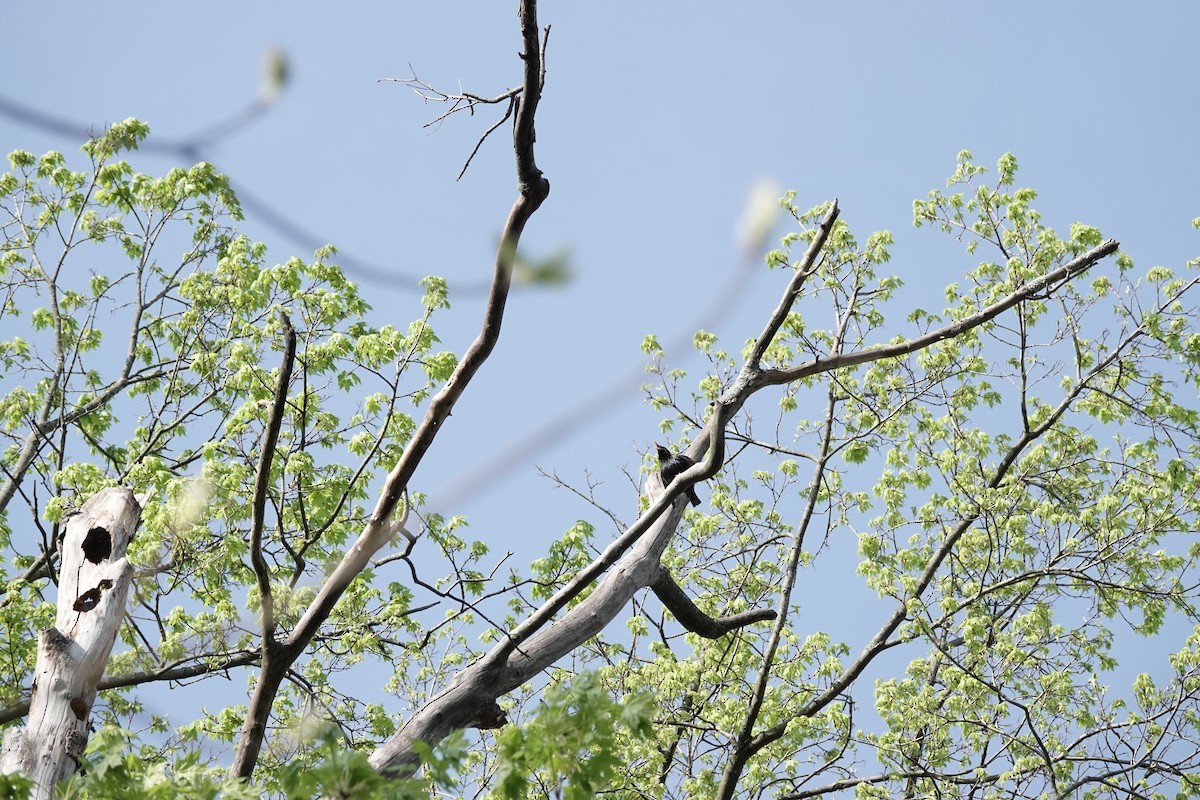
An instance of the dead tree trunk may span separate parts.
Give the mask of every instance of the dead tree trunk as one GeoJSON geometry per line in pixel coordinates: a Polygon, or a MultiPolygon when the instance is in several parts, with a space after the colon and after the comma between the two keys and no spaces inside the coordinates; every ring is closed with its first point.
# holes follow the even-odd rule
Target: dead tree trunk
{"type": "Polygon", "coordinates": [[[25,726],[10,729],[4,737],[0,768],[3,773],[21,772],[34,781],[33,799],[50,798],[55,784],[74,773],[89,736],[88,718],[125,609],[127,593],[133,571],[124,554],[138,523],[141,507],[130,490],[110,487],[97,493],[67,519],[62,542],[58,606],[55,626],[41,630],[29,712],[25,726]]]}

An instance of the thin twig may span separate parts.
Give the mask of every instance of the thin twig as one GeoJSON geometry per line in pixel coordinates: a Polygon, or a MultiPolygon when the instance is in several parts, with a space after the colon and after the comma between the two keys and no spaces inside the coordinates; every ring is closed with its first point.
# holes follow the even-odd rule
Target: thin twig
{"type": "Polygon", "coordinates": [[[475,145],[456,178],[456,181],[461,180],[474,157],[488,136],[502,125],[512,114],[517,103],[517,98],[514,96],[510,101],[506,111],[502,118],[484,132],[475,145]]]}

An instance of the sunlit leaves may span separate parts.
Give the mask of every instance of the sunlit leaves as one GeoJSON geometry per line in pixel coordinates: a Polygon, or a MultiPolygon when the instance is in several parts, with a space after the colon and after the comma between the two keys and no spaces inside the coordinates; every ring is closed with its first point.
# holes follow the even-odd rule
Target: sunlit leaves
{"type": "Polygon", "coordinates": [[[449,309],[449,303],[447,285],[445,279],[438,276],[427,276],[420,281],[425,290],[421,303],[429,309],[449,309]]]}
{"type": "MultiPolygon", "coordinates": [[[[367,323],[368,302],[332,260],[335,250],[321,247],[312,258],[268,263],[266,248],[231,229],[242,214],[225,178],[208,162],[147,176],[120,158],[149,132],[144,124],[127,119],[84,147],[85,169],[78,169],[62,154],[11,153],[13,172],[0,177],[0,214],[5,225],[0,270],[8,287],[0,319],[23,316],[20,334],[0,343],[5,378],[0,401],[9,447],[3,452],[5,475],[26,475],[39,486],[25,490],[37,515],[55,524],[97,488],[114,483],[130,485],[143,496],[142,523],[129,555],[144,570],[136,591],[143,598],[111,664],[118,673],[157,670],[167,660],[220,665],[228,653],[257,646],[249,621],[258,609],[253,577],[247,566],[252,486],[281,359],[279,311],[287,312],[299,336],[294,381],[288,389],[278,449],[270,469],[264,549],[283,627],[296,619],[345,543],[362,529],[372,483],[390,468],[415,424],[398,406],[420,403],[453,372],[456,356],[437,351],[432,312],[449,306],[444,280],[426,280],[425,303],[411,308],[411,326],[375,328],[367,323]],[[42,427],[29,454],[20,447],[37,419],[42,427]]],[[[370,657],[392,660],[399,641],[417,634],[408,589],[385,595],[366,580],[351,587],[331,622],[342,642],[306,662],[305,677],[313,691],[326,692],[330,674],[370,657]]],[[[487,551],[464,541],[449,526],[433,535],[452,557],[464,549],[463,591],[478,596],[489,575],[475,566],[487,551]]],[[[40,585],[16,584],[10,600],[0,604],[0,622],[41,619],[27,608],[39,595],[40,585]]],[[[27,686],[32,650],[4,659],[6,685],[27,686]]],[[[237,725],[220,712],[193,727],[216,739],[227,738],[237,725]]],[[[304,707],[285,691],[276,713],[285,722],[304,707]]],[[[355,726],[360,707],[353,702],[337,712],[355,726]]]]}
{"type": "Polygon", "coordinates": [[[85,153],[99,161],[105,161],[110,157],[122,151],[136,150],[140,144],[149,134],[149,125],[133,118],[129,118],[121,122],[114,124],[100,136],[84,144],[82,148],[85,153]]]}
{"type": "MultiPolygon", "coordinates": [[[[8,158],[10,166],[13,170],[22,170],[32,168],[36,162],[35,156],[30,152],[22,150],[15,150],[8,153],[8,158]]],[[[10,174],[5,177],[11,181],[15,178],[10,174]]]]}
{"type": "MultiPolygon", "coordinates": [[[[590,562],[592,557],[589,546],[594,534],[594,526],[583,520],[579,520],[560,538],[552,543],[546,556],[536,560],[531,565],[531,574],[536,582],[531,592],[533,599],[542,600],[551,597],[564,579],[576,573],[590,562]]],[[[576,598],[576,603],[583,598],[576,598]]]]}
{"type": "MultiPolygon", "coordinates": [[[[828,747],[828,731],[804,716],[804,698],[775,689],[838,674],[837,662],[773,664],[755,732],[791,712],[792,751],[755,755],[771,765],[746,765],[741,787],[777,785],[794,770],[817,776],[827,757],[881,764],[892,779],[856,786],[860,796],[961,794],[965,775],[987,774],[999,791],[1025,797],[1105,771],[1104,754],[1120,740],[1137,739],[1159,759],[1172,741],[1190,758],[1200,699],[1193,644],[1173,659],[1188,670],[1134,686],[1146,716],[1124,719],[1121,691],[1108,692],[1097,676],[1119,670],[1130,655],[1124,638],[1153,642],[1157,652],[1182,621],[1194,617],[1200,507],[1200,411],[1194,402],[1200,367],[1195,262],[1182,274],[1159,266],[1137,276],[1129,255],[1122,254],[1069,281],[1049,284],[996,318],[969,329],[955,329],[913,355],[828,371],[782,387],[769,412],[760,404],[729,423],[736,456],[711,484],[721,488],[720,519],[693,519],[670,567],[700,597],[753,598],[753,577],[778,575],[783,552],[794,552],[803,586],[806,563],[823,563],[797,545],[772,552],[765,543],[739,550],[740,491],[769,496],[785,462],[797,477],[792,503],[807,497],[807,466],[821,464],[813,496],[820,499],[805,541],[839,542],[850,531],[857,537],[858,579],[880,599],[871,621],[900,613],[888,647],[915,652],[905,677],[885,677],[876,686],[875,709],[885,724],[863,723],[837,747],[828,747]],[[1069,761],[1058,758],[1070,741],[1080,750],[1069,761]],[[1167,731],[1157,719],[1189,719],[1167,731]],[[823,443],[835,457],[820,463],[823,443]]],[[[906,326],[886,328],[885,303],[900,281],[874,272],[889,259],[891,236],[874,233],[861,246],[845,223],[834,226],[821,264],[804,282],[762,366],[793,370],[967,320],[1104,241],[1098,228],[1076,221],[1064,237],[1046,225],[1035,190],[1016,185],[1017,159],[1002,155],[993,178],[964,150],[945,189],[914,203],[914,222],[958,237],[975,258],[965,277],[945,290],[945,308],[909,312],[906,326]]],[[[739,638],[726,647],[646,647],[658,660],[636,673],[667,685],[713,651],[721,652],[732,675],[760,669],[765,661],[741,650],[739,638]]],[[[726,678],[719,691],[679,702],[676,717],[736,729],[755,681],[726,678]]],[[[685,792],[712,795],[723,755],[737,749],[686,731],[677,736],[686,770],[685,792]]],[[[653,396],[656,407],[676,411],[661,424],[687,427],[704,418],[704,406],[670,384],[662,351],[648,347],[664,388],[653,396]]],[[[782,204],[801,226],[767,257],[771,267],[794,266],[792,248],[810,240],[821,208],[802,212],[789,193],[782,204]]],[[[836,624],[824,609],[795,612],[780,641],[836,624]]],[[[652,618],[643,609],[634,636],[654,637],[652,618]]],[[[719,384],[716,370],[698,379],[702,388],[719,384]]]]}
{"type": "MultiPolygon", "coordinates": [[[[729,424],[723,470],[707,482],[704,514],[690,508],[662,563],[700,611],[715,616],[768,607],[789,614],[785,622],[762,621],[711,640],[687,633],[653,598],[639,597],[618,636],[590,641],[565,668],[603,666],[597,676],[549,690],[534,721],[502,731],[489,753],[497,792],[517,796],[536,790],[588,796],[663,785],[692,796],[710,796],[736,750],[768,729],[779,735],[747,760],[740,787],[807,788],[815,781],[884,772],[868,791],[883,796],[961,794],[976,776],[1009,795],[1050,793],[1086,772],[1088,758],[1161,758],[1132,740],[1188,742],[1199,696],[1195,641],[1172,653],[1166,669],[1126,681],[1119,699],[1102,688],[1127,657],[1122,636],[1148,642],[1194,614],[1200,475],[1194,383],[1200,370],[1191,274],[1154,266],[1139,277],[1126,254],[1077,280],[1046,285],[985,325],[952,330],[911,356],[830,362],[967,320],[1102,241],[1100,230],[1077,221],[1064,236],[1047,226],[1036,191],[1016,185],[1017,159],[1002,155],[992,179],[964,150],[947,187],[913,204],[914,222],[959,237],[972,259],[935,309],[887,314],[902,280],[884,273],[896,242],[886,230],[858,239],[840,219],[758,366],[767,371],[809,365],[805,376],[749,402],[729,424]],[[858,611],[871,623],[867,632],[839,624],[858,611]],[[857,674],[859,652],[889,654],[857,674]],[[856,608],[842,598],[865,586],[871,597],[856,608]]],[[[458,364],[455,354],[438,350],[434,313],[450,305],[445,281],[426,278],[422,302],[384,328],[367,324],[364,294],[337,269],[333,248],[278,263],[229,225],[240,213],[224,179],[207,163],[148,177],[117,158],[146,135],[144,126],[127,121],[88,147],[89,167],[79,171],[60,153],[10,155],[14,172],[0,178],[0,201],[12,220],[0,265],[8,284],[44,289],[6,300],[0,313],[22,325],[0,348],[8,384],[0,406],[8,432],[4,469],[17,472],[24,441],[53,442],[22,467],[39,482],[30,502],[52,525],[98,485],[130,482],[146,493],[143,527],[130,555],[142,569],[134,618],[112,663],[122,672],[152,671],[178,659],[220,666],[229,653],[256,653],[259,590],[247,562],[251,488],[268,418],[281,415],[280,445],[269,468],[264,556],[284,636],[366,517],[368,498],[415,428],[407,409],[425,402],[458,364]],[[276,405],[282,311],[298,332],[297,376],[276,405]],[[50,225],[77,223],[79,238],[61,249],[50,225]],[[88,264],[62,281],[59,264],[88,264]],[[134,307],[118,327],[108,318],[134,307]]],[[[410,525],[452,568],[419,588],[439,602],[419,620],[415,565],[384,558],[353,584],[276,706],[276,722],[300,722],[315,706],[369,740],[395,730],[384,705],[338,694],[334,675],[372,658],[387,664],[391,690],[415,706],[463,664],[591,562],[600,546],[593,521],[579,519],[523,576],[508,574],[509,619],[483,621],[495,563],[461,517],[426,513],[414,495],[410,525]]],[[[738,350],[703,330],[691,342],[706,364],[686,375],[652,334],[643,343],[662,429],[686,441],[738,376],[738,350]]],[[[264,770],[310,793],[388,791],[338,742],[321,772],[308,741],[276,742],[264,770]]],[[[22,686],[30,672],[32,628],[48,619],[39,584],[15,582],[0,613],[7,632],[5,686],[22,686]]],[[[790,193],[781,204],[798,224],[766,258],[777,279],[791,279],[828,206],[802,210],[790,193]]],[[[177,731],[167,745],[232,738],[243,710],[232,706],[177,731]]],[[[105,714],[134,713],[134,700],[115,696],[105,714]]]]}
{"type": "Polygon", "coordinates": [[[555,794],[567,800],[589,800],[611,785],[623,768],[623,762],[616,749],[621,739],[627,737],[645,738],[649,736],[656,705],[650,694],[631,695],[620,702],[614,701],[595,675],[579,675],[565,686],[553,686],[546,690],[536,716],[521,726],[509,726],[498,737],[500,762],[491,798],[524,798],[533,777],[541,787],[554,787],[555,794]]]}

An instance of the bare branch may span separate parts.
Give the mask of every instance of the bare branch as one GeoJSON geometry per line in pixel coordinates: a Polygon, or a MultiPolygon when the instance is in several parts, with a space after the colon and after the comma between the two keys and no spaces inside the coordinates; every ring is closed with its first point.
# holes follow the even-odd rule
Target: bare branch
{"type": "MultiPolygon", "coordinates": [[[[97,685],[98,691],[136,686],[158,681],[180,681],[228,671],[226,670],[255,663],[260,656],[259,652],[246,650],[220,654],[196,654],[151,671],[104,677],[97,685]]],[[[0,724],[5,724],[25,716],[29,712],[30,702],[26,700],[0,710],[0,724]]]]}
{"type": "Polygon", "coordinates": [[[259,591],[262,608],[261,622],[264,649],[274,643],[275,622],[273,597],[270,582],[270,573],[262,552],[262,535],[265,523],[265,509],[272,465],[284,414],[286,409],[288,388],[291,380],[296,352],[296,336],[287,314],[280,311],[281,332],[284,340],[284,353],[263,441],[255,480],[249,550],[250,559],[259,591]]]}
{"type": "Polygon", "coordinates": [[[974,314],[907,341],[837,355],[808,362],[791,368],[763,370],[755,381],[756,385],[777,385],[833,370],[910,354],[942,341],[958,336],[991,320],[1023,301],[1037,297],[1055,285],[1071,280],[1104,258],[1116,252],[1119,246],[1117,241],[1109,239],[1041,277],[1017,287],[1009,295],[974,314]]]}
{"type": "Polygon", "coordinates": [[[502,125],[512,114],[514,109],[517,104],[517,100],[514,96],[510,101],[505,113],[494,125],[487,129],[477,142],[464,164],[456,178],[456,181],[461,179],[465,173],[474,157],[488,136],[502,125]]]}
{"type": "Polygon", "coordinates": [[[701,611],[672,578],[668,571],[660,566],[658,575],[649,586],[663,604],[686,629],[706,638],[716,639],[728,632],[757,622],[773,620],[778,616],[774,609],[755,609],[732,615],[714,618],[701,611]]]}

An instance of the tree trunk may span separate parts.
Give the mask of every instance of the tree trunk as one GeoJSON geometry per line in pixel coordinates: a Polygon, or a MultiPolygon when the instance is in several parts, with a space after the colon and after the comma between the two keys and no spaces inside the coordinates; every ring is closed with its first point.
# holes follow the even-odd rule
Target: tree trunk
{"type": "Polygon", "coordinates": [[[0,756],[0,772],[22,772],[36,785],[31,799],[50,798],[55,785],[75,772],[89,736],[88,718],[125,609],[127,593],[133,571],[124,554],[139,521],[141,507],[130,490],[108,487],[90,498],[80,511],[68,517],[61,547],[60,580],[56,624],[41,631],[27,724],[7,731],[0,756]]]}

